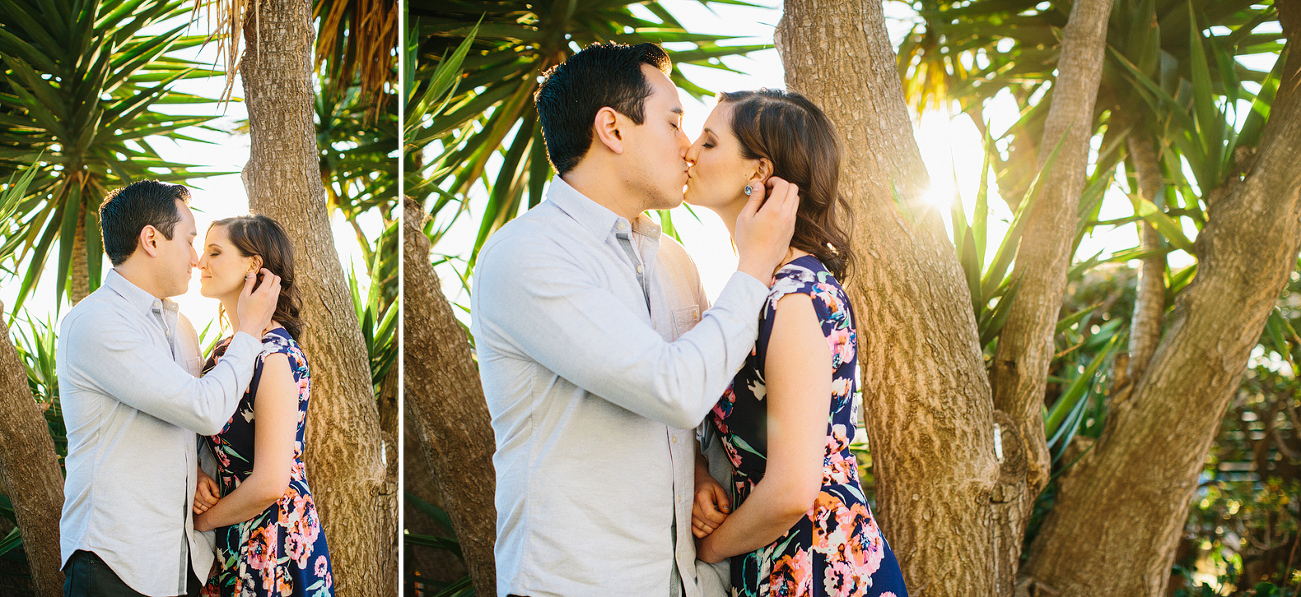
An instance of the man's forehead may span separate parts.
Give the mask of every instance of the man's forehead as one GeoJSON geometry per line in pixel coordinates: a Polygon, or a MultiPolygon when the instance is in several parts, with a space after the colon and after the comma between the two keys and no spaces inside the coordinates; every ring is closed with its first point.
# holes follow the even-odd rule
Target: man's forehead
{"type": "Polygon", "coordinates": [[[644,75],[652,87],[652,97],[661,100],[669,110],[675,113],[682,114],[683,112],[677,88],[668,76],[658,69],[648,64],[643,64],[642,68],[644,75]]]}

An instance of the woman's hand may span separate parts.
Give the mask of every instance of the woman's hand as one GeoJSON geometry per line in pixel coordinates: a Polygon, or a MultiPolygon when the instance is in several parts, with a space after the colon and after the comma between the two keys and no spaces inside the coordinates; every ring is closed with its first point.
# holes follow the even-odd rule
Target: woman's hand
{"type": "Polygon", "coordinates": [[[202,469],[198,469],[198,480],[192,506],[192,510],[195,515],[199,515],[205,512],[218,502],[220,498],[220,488],[216,481],[208,475],[202,469]]]}
{"type": "Polygon", "coordinates": [[[721,525],[730,513],[730,500],[725,489],[711,477],[697,475],[695,497],[692,510],[692,533],[698,539],[702,539],[710,534],[721,525]]]}

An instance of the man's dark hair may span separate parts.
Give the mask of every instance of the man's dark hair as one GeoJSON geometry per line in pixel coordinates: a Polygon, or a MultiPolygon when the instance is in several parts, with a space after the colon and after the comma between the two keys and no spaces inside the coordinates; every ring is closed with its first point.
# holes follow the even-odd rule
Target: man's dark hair
{"type": "Polygon", "coordinates": [[[656,44],[644,43],[633,46],[613,43],[603,44],[594,43],[543,74],[543,79],[534,97],[549,158],[558,175],[563,175],[576,166],[589,149],[593,139],[593,120],[602,107],[610,107],[640,125],[644,121],[643,102],[654,92],[641,70],[641,64],[650,64],[668,75],[672,69],[668,55],[656,44]]]}
{"type": "Polygon", "coordinates": [[[175,201],[179,200],[188,205],[191,194],[185,186],[149,180],[136,182],[108,194],[99,209],[101,230],[105,252],[114,266],[122,264],[136,250],[140,232],[147,224],[152,226],[171,241],[175,224],[182,218],[175,201]]]}

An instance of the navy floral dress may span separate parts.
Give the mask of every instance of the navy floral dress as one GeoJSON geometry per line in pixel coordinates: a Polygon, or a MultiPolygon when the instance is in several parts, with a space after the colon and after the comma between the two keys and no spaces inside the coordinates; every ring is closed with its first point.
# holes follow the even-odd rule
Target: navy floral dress
{"type": "MultiPolygon", "coordinates": [[[[283,327],[264,334],[262,351],[257,358],[252,380],[234,415],[219,434],[205,438],[219,462],[217,481],[224,498],[252,473],[255,435],[254,403],[266,355],[282,353],[287,356],[298,391],[298,418],[293,463],[287,492],[266,510],[250,520],[232,526],[216,528],[216,574],[210,578],[203,592],[204,597],[265,596],[326,597],[334,595],[332,572],[326,541],[314,501],[306,481],[303,454],[305,422],[310,393],[310,372],[302,350],[283,327]]],[[[220,342],[205,365],[205,371],[214,366],[229,344],[228,338],[220,342]]]]}
{"type": "Polygon", "coordinates": [[[766,466],[766,391],[764,365],[778,300],[791,293],[809,294],[832,353],[832,397],[828,422],[822,488],[811,509],[787,533],[766,547],[731,558],[732,596],[847,596],[906,597],[907,593],[896,558],[880,532],[861,489],[855,458],[848,447],[855,436],[854,403],[857,342],[851,305],[842,287],[815,256],[797,258],[779,270],[760,319],[760,331],[754,350],[708,418],[719,433],[734,470],[733,507],[739,507],[763,477],[766,466]]]}

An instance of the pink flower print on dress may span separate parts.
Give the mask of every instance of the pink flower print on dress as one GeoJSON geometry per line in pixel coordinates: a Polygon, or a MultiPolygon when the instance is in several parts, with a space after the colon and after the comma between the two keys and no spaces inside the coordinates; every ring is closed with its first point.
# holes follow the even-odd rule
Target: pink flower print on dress
{"type": "Polygon", "coordinates": [[[823,588],[827,595],[839,597],[853,595],[857,592],[855,588],[861,583],[853,567],[843,560],[838,561],[829,561],[824,571],[823,588]]]}
{"type": "Polygon", "coordinates": [[[849,511],[853,520],[849,524],[858,524],[861,530],[859,540],[851,544],[854,560],[860,563],[860,568],[870,575],[879,569],[884,556],[883,542],[879,528],[865,506],[861,504],[854,504],[849,511]]]}
{"type": "Polygon", "coordinates": [[[848,329],[841,328],[839,329],[834,329],[827,334],[827,341],[832,357],[832,364],[833,368],[837,368],[846,363],[854,359],[854,350],[852,344],[854,337],[854,333],[848,329]]]}
{"type": "Polygon", "coordinates": [[[279,595],[288,596],[293,594],[293,586],[291,580],[286,576],[282,576],[278,578],[277,591],[279,595]]]}
{"type": "Polygon", "coordinates": [[[248,563],[254,569],[259,570],[274,564],[276,553],[274,542],[275,537],[267,527],[257,527],[251,534],[248,541],[248,563]]]}
{"type": "Polygon", "coordinates": [[[811,553],[807,550],[798,550],[794,556],[786,555],[779,559],[773,567],[772,574],[773,595],[806,595],[811,593],[812,587],[812,560],[811,553]]]}

